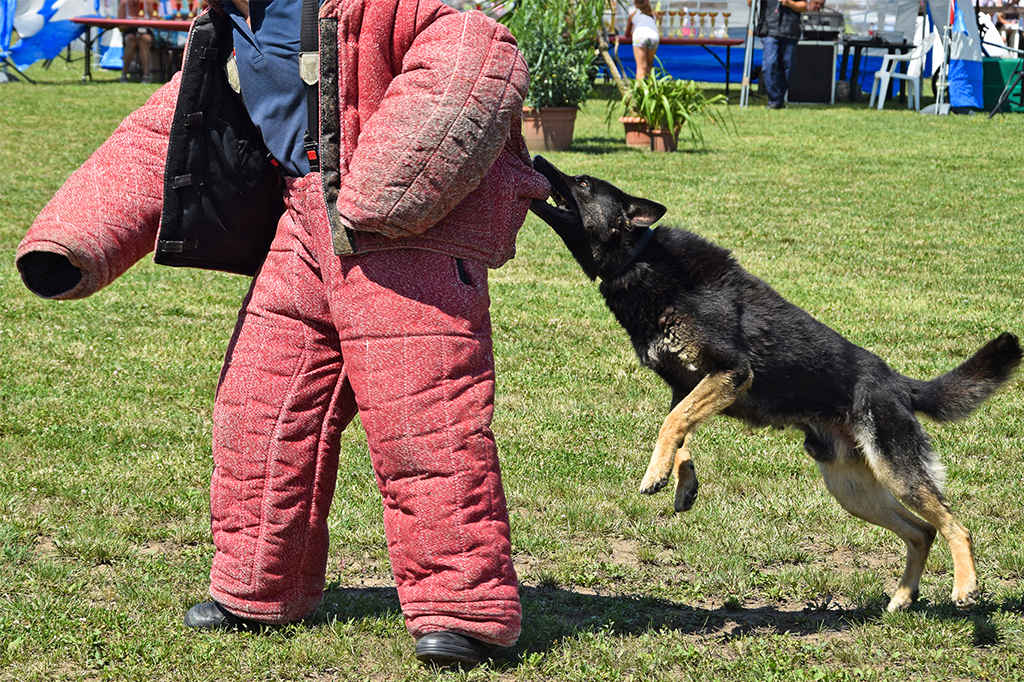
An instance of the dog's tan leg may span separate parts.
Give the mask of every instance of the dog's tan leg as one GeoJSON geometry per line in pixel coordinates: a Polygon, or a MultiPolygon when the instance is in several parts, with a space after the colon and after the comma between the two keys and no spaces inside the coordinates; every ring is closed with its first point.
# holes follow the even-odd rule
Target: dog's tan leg
{"type": "Polygon", "coordinates": [[[977,603],[979,594],[971,533],[953,515],[947,502],[935,483],[930,479],[913,487],[906,485],[902,479],[891,475],[890,471],[879,475],[886,478],[886,484],[913,512],[919,515],[937,529],[947,541],[952,555],[954,570],[954,584],[951,596],[953,602],[959,607],[970,607],[977,603]]]}
{"type": "Polygon", "coordinates": [[[685,487],[693,485],[696,481],[689,449],[689,438],[699,424],[733,403],[741,391],[749,387],[752,380],[752,373],[746,369],[707,374],[692,391],[672,409],[661,427],[656,445],[640,488],[642,494],[652,494],[665,487],[674,468],[677,478],[677,502],[689,492],[685,487]]]}
{"type": "Polygon", "coordinates": [[[980,597],[974,560],[972,538],[970,532],[953,515],[944,499],[933,496],[927,496],[921,505],[908,499],[914,511],[920,514],[936,527],[946,540],[951,550],[954,566],[954,585],[951,596],[953,602],[959,607],[969,607],[975,605],[980,597]]]}
{"type": "Polygon", "coordinates": [[[907,608],[918,596],[919,583],[936,530],[933,526],[910,512],[883,486],[867,463],[860,458],[859,454],[852,454],[830,463],[819,462],[819,467],[828,490],[846,510],[855,516],[875,525],[891,530],[903,540],[907,549],[907,562],[903,576],[888,606],[890,612],[907,608]]]}
{"type": "MultiPolygon", "coordinates": [[[[683,512],[691,509],[696,500],[699,488],[699,483],[690,449],[691,433],[684,437],[683,444],[676,453],[672,471],[675,482],[675,490],[674,509],[678,512],[683,512]]],[[[688,395],[673,388],[671,411],[688,395]]]]}
{"type": "Polygon", "coordinates": [[[971,534],[954,516],[941,490],[941,468],[928,446],[927,437],[912,414],[902,420],[897,409],[884,419],[885,427],[883,432],[881,418],[877,420],[879,428],[873,439],[870,433],[862,431],[858,439],[872,469],[880,481],[908,508],[929,523],[941,533],[950,547],[954,566],[953,602],[962,607],[969,607],[975,604],[979,595],[972,543],[971,534]]]}

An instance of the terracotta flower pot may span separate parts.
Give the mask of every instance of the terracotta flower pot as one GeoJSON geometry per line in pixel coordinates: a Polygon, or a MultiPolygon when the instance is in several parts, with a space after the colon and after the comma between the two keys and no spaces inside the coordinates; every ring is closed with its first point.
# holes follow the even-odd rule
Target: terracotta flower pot
{"type": "Polygon", "coordinates": [[[522,116],[523,126],[523,134],[529,151],[565,151],[571,147],[575,120],[578,110],[574,107],[546,107],[541,109],[528,109],[524,108],[522,116]]]}
{"type": "Polygon", "coordinates": [[[677,150],[677,140],[673,138],[671,131],[659,130],[652,130],[649,132],[650,138],[650,150],[657,152],[670,152],[677,150]]]}
{"type": "Polygon", "coordinates": [[[651,139],[645,122],[641,118],[635,117],[620,117],[619,121],[624,124],[625,134],[626,145],[630,147],[649,149],[651,145],[651,139]]]}

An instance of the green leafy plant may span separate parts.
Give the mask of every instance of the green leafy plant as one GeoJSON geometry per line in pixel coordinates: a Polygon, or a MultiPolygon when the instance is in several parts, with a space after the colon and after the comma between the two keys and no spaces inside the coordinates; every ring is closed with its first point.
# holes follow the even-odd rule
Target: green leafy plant
{"type": "Polygon", "coordinates": [[[593,63],[596,52],[596,37],[599,27],[602,3],[594,0],[524,0],[507,18],[508,27],[516,38],[531,75],[530,88],[524,103],[528,108],[563,107],[576,107],[585,101],[591,92],[594,73],[593,63]]]}
{"type": "Polygon", "coordinates": [[[649,130],[670,131],[675,141],[685,125],[692,141],[704,147],[703,124],[709,122],[727,127],[727,121],[723,105],[728,100],[721,94],[708,98],[694,80],[677,80],[662,67],[655,67],[645,78],[634,80],[629,91],[622,100],[623,116],[634,116],[643,120],[649,130]]]}

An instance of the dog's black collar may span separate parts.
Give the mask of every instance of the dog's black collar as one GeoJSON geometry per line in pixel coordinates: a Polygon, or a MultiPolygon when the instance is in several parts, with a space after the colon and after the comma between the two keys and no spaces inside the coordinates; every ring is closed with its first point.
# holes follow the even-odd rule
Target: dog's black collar
{"type": "Polygon", "coordinates": [[[654,232],[653,228],[647,228],[645,232],[638,240],[632,252],[627,255],[623,260],[608,267],[606,270],[612,270],[611,274],[607,276],[599,272],[599,277],[604,281],[608,281],[616,277],[631,264],[647,245],[653,236],[654,232]]]}

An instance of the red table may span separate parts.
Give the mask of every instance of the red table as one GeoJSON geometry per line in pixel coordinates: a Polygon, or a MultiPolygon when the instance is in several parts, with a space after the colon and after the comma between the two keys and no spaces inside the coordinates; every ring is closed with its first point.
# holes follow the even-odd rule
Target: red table
{"type": "Polygon", "coordinates": [[[85,62],[83,80],[91,80],[91,47],[93,39],[91,32],[93,27],[101,29],[97,36],[97,39],[103,30],[118,28],[122,26],[151,28],[149,29],[182,32],[188,32],[192,24],[191,20],[136,19],[104,17],[74,17],[69,21],[86,26],[86,31],[83,39],[85,44],[85,62]]]}
{"type": "MultiPolygon", "coordinates": [[[[735,38],[700,38],[666,37],[662,36],[659,41],[660,45],[700,46],[713,56],[725,70],[725,84],[726,96],[728,96],[730,81],[731,47],[743,45],[745,40],[735,38]],[[724,62],[715,52],[709,48],[713,46],[726,47],[726,58],[724,62]]],[[[617,35],[610,38],[610,44],[618,43],[632,45],[631,37],[617,35]]]]}

